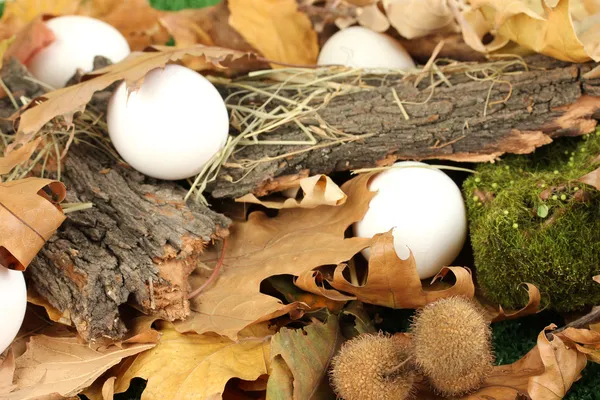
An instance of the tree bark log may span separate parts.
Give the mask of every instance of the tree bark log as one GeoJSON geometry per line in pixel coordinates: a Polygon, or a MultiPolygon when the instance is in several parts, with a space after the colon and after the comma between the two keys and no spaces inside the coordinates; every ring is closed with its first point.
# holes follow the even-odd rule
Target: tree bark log
{"type": "MultiPolygon", "coordinates": [[[[416,89],[412,81],[395,83],[338,96],[318,111],[318,116],[304,117],[304,124],[318,126],[320,120],[341,131],[351,134],[374,134],[363,140],[317,149],[273,161],[262,162],[251,171],[230,167],[223,169],[216,183],[209,189],[215,198],[238,197],[250,192],[260,196],[279,189],[282,181],[286,183],[309,175],[388,165],[398,160],[410,159],[421,160],[435,159],[474,162],[491,161],[506,153],[529,153],[559,137],[586,134],[594,129],[600,106],[600,79],[587,80],[581,76],[592,68],[591,64],[575,65],[537,56],[526,59],[530,70],[519,73],[502,75],[496,82],[473,80],[461,72],[446,76],[453,86],[439,85],[430,98],[429,79],[425,78],[416,89]],[[403,104],[410,119],[405,119],[400,108],[394,99],[392,87],[402,101],[424,104],[403,104]]],[[[249,146],[236,153],[236,159],[260,160],[304,149],[300,146],[249,146]]],[[[269,139],[278,140],[299,139],[299,130],[293,123],[269,133],[269,139]]],[[[256,95],[248,101],[260,102],[256,95]]]]}
{"type": "Polygon", "coordinates": [[[175,183],[152,180],[133,170],[121,165],[100,151],[89,146],[78,145],[72,147],[65,162],[64,182],[68,190],[67,202],[92,202],[95,206],[88,210],[73,212],[27,270],[31,287],[72,320],[81,335],[87,340],[103,337],[119,340],[127,330],[120,317],[119,306],[129,301],[144,312],[169,320],[182,319],[189,314],[188,290],[188,276],[196,266],[197,258],[206,244],[214,238],[226,236],[230,220],[204,207],[183,201],[186,191],[175,183]]]}

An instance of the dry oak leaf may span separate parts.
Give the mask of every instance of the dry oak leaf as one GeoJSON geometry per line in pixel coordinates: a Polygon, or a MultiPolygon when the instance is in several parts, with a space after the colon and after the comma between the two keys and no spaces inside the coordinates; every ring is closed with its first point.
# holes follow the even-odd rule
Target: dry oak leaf
{"type": "MultiPolygon", "coordinates": [[[[319,49],[317,35],[308,16],[298,10],[296,0],[229,0],[228,4],[231,15],[229,21],[230,25],[239,32],[241,36],[264,56],[273,62],[300,65],[314,65],[317,60],[319,49]]],[[[271,64],[275,67],[280,67],[279,65],[271,64]]]]}
{"type": "Polygon", "coordinates": [[[267,386],[267,397],[271,399],[292,399],[296,400],[311,399],[327,375],[327,371],[331,360],[340,347],[342,340],[338,319],[335,315],[330,315],[325,323],[317,321],[302,329],[293,329],[283,328],[271,339],[271,372],[267,386]]]}
{"type": "Polygon", "coordinates": [[[0,221],[2,228],[0,232],[0,264],[14,270],[25,270],[26,268],[46,242],[66,218],[59,205],[66,195],[66,190],[62,183],[52,180],[36,178],[28,178],[0,184],[0,221]]]}
{"type": "Polygon", "coordinates": [[[578,180],[578,181],[589,185],[594,187],[598,190],[600,190],[600,168],[597,169],[585,175],[579,179],[578,180]]]}
{"type": "Polygon", "coordinates": [[[480,12],[483,17],[497,33],[504,38],[512,40],[522,46],[532,50],[564,61],[575,62],[585,62],[591,59],[600,60],[600,52],[598,48],[598,35],[594,34],[600,27],[591,25],[588,29],[591,33],[584,33],[578,37],[569,6],[570,0],[562,0],[554,1],[552,5],[546,0],[535,2],[512,0],[471,0],[470,4],[476,10],[480,12]],[[532,5],[538,6],[532,9],[532,5]]]}
{"type": "Polygon", "coordinates": [[[549,341],[545,331],[555,329],[556,325],[550,325],[543,330],[538,336],[537,345],[545,370],[543,374],[530,378],[528,386],[528,392],[533,400],[554,400],[562,399],[566,394],[574,382],[579,379],[581,371],[585,368],[587,361],[586,355],[578,351],[577,348],[568,346],[558,335],[554,335],[552,341],[549,341]]]}
{"type": "Polygon", "coordinates": [[[117,392],[126,390],[132,378],[139,377],[149,380],[141,399],[195,399],[199,400],[220,398],[228,381],[235,377],[249,381],[255,380],[268,372],[270,337],[244,337],[235,342],[223,337],[211,335],[183,334],[177,332],[170,323],[162,323],[161,327],[162,337],[160,343],[153,349],[139,355],[122,375],[118,376],[115,388],[117,392]]]}
{"type": "MultiPolygon", "coordinates": [[[[368,267],[366,282],[362,284],[353,284],[344,277],[344,271],[348,266],[344,264],[338,265],[334,272],[333,279],[327,281],[331,286],[341,292],[353,294],[361,302],[394,308],[418,308],[441,298],[460,295],[473,298],[475,290],[470,270],[460,267],[445,267],[432,279],[431,286],[424,286],[419,278],[412,253],[406,261],[401,259],[397,256],[394,246],[392,232],[374,236],[368,267]],[[449,288],[438,289],[433,283],[446,276],[449,272],[453,273],[456,279],[455,284],[449,288]]],[[[308,271],[294,283],[305,290],[330,298],[337,295],[334,291],[324,288],[315,281],[314,271],[308,271]]]]}
{"type": "Polygon", "coordinates": [[[384,8],[391,25],[405,38],[410,39],[421,37],[437,33],[451,33],[460,32],[460,30],[448,1],[438,0],[383,0],[384,8]]]}
{"type": "Polygon", "coordinates": [[[587,356],[588,360],[598,363],[600,363],[600,325],[590,325],[590,329],[583,329],[569,328],[557,334],[562,340],[573,342],[579,351],[587,356]]]}
{"type": "Polygon", "coordinates": [[[13,384],[14,374],[16,365],[15,360],[14,353],[10,347],[4,357],[0,354],[0,395],[9,393],[15,389],[15,387],[13,384]]]}
{"type": "MultiPolygon", "coordinates": [[[[262,212],[251,213],[247,221],[233,224],[230,229],[229,244],[218,279],[196,298],[191,301],[192,314],[184,321],[175,323],[179,332],[194,331],[199,333],[213,332],[235,339],[238,332],[248,325],[258,321],[265,321],[294,309],[295,304],[284,305],[279,299],[260,293],[261,282],[271,276],[285,274],[299,276],[322,265],[335,265],[348,260],[371,243],[371,239],[361,238],[344,239],[344,233],[349,226],[363,217],[374,194],[368,190],[367,185],[370,175],[362,175],[345,183],[341,188],[348,197],[344,204],[336,207],[322,206],[311,209],[283,209],[275,218],[269,218],[262,212]]],[[[192,287],[199,287],[203,281],[192,277],[192,287]]]]}
{"type": "Polygon", "coordinates": [[[3,157],[0,158],[0,175],[8,174],[14,167],[23,162],[28,160],[36,149],[42,139],[41,137],[33,141],[23,145],[19,148],[8,153],[3,157]]]}
{"type": "Polygon", "coordinates": [[[235,199],[236,202],[259,204],[268,208],[276,209],[295,208],[313,208],[324,205],[333,206],[338,206],[344,203],[347,198],[346,194],[326,175],[318,175],[307,178],[303,178],[298,182],[303,193],[302,200],[296,200],[296,198],[289,198],[278,201],[261,200],[252,194],[248,194],[240,198],[235,199]]]}
{"type": "Polygon", "coordinates": [[[17,389],[7,394],[0,395],[1,400],[23,400],[43,398],[45,396],[74,396],[90,385],[107,370],[118,363],[123,359],[154,347],[153,343],[127,345],[122,348],[115,346],[100,350],[94,350],[84,343],[77,337],[53,337],[42,335],[30,337],[26,352],[16,359],[16,365],[14,383],[17,389]]]}
{"type": "Polygon", "coordinates": [[[524,307],[518,310],[505,311],[501,305],[495,307],[488,304],[484,301],[479,301],[484,308],[488,319],[492,322],[496,322],[504,320],[514,319],[541,312],[544,309],[540,309],[541,301],[541,294],[538,288],[534,284],[526,283],[520,286],[527,290],[528,294],[528,302],[524,307]]]}
{"type": "Polygon", "coordinates": [[[48,122],[59,115],[68,120],[77,112],[83,110],[95,92],[104,89],[114,82],[124,79],[130,88],[134,89],[140,86],[147,72],[153,69],[162,67],[171,61],[178,61],[186,55],[191,55],[203,58],[206,63],[205,68],[225,68],[222,64],[235,59],[250,56],[250,54],[242,52],[215,47],[208,47],[202,45],[198,45],[187,48],[177,48],[158,46],[150,48],[146,51],[133,53],[120,63],[114,64],[86,76],[84,82],[50,92],[30,103],[29,107],[20,115],[19,129],[14,144],[20,144],[25,143],[48,122]]]}

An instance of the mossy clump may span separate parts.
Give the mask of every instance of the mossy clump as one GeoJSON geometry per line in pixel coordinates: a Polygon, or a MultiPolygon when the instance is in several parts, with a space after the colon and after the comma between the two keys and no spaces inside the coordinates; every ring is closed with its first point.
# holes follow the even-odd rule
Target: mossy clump
{"type": "Polygon", "coordinates": [[[444,396],[457,396],[470,392],[479,388],[486,377],[492,369],[494,357],[491,348],[491,330],[488,322],[479,308],[470,300],[464,297],[452,297],[439,300],[430,304],[418,311],[413,320],[411,330],[413,337],[413,347],[415,363],[429,380],[435,391],[444,396]]]}
{"type": "Polygon", "coordinates": [[[581,177],[599,167],[600,131],[578,138],[563,139],[551,145],[540,148],[532,156],[509,156],[494,164],[481,164],[477,169],[478,173],[468,178],[463,186],[467,207],[477,280],[487,297],[507,308],[516,308],[526,304],[527,296],[521,285],[525,282],[535,284],[550,301],[550,306],[558,311],[571,311],[600,303],[600,286],[591,279],[595,275],[600,274],[600,191],[576,181],[581,177]]]}
{"type": "Polygon", "coordinates": [[[416,376],[411,363],[410,357],[409,344],[405,341],[398,340],[393,336],[382,334],[362,334],[345,343],[339,352],[333,359],[330,373],[332,386],[337,395],[344,400],[405,400],[411,397],[416,376]]]}

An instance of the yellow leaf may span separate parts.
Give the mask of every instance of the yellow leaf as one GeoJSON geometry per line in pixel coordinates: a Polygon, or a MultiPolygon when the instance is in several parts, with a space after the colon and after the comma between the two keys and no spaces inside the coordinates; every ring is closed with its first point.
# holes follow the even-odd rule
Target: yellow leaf
{"type": "Polygon", "coordinates": [[[300,187],[304,195],[300,201],[293,198],[288,198],[275,201],[261,200],[252,194],[248,194],[235,200],[237,202],[259,204],[269,208],[277,209],[296,208],[314,208],[322,205],[335,206],[343,204],[346,200],[347,196],[327,175],[317,175],[315,176],[301,179],[299,182],[300,187]]]}
{"type": "Polygon", "coordinates": [[[229,24],[242,35],[244,39],[271,61],[283,63],[303,65],[315,65],[319,50],[317,35],[308,16],[298,11],[296,0],[229,0],[230,15],[229,24]]]}
{"type": "Polygon", "coordinates": [[[24,270],[51,236],[66,218],[58,204],[66,197],[66,191],[64,185],[60,182],[34,177],[6,183],[0,183],[0,224],[2,228],[0,232],[0,264],[15,270],[24,270]]]}
{"type": "Polygon", "coordinates": [[[193,399],[198,400],[220,398],[228,381],[235,377],[248,381],[253,381],[268,372],[270,338],[242,338],[236,343],[224,337],[192,334],[179,334],[170,323],[164,323],[161,328],[162,332],[161,342],[153,349],[138,356],[123,374],[118,377],[115,387],[116,392],[124,391],[133,377],[148,379],[148,383],[142,398],[151,400],[167,399],[171,400],[184,399],[193,399]]]}
{"type": "MultiPolygon", "coordinates": [[[[0,41],[0,68],[2,68],[4,57],[5,54],[7,50],[15,40],[15,36],[10,37],[10,38],[0,41]]],[[[0,172],[1,175],[3,173],[1,172],[0,172]]]]}
{"type": "Polygon", "coordinates": [[[569,0],[558,0],[555,6],[549,5],[547,1],[530,2],[514,0],[471,0],[471,5],[474,9],[478,9],[484,17],[502,37],[512,40],[522,46],[532,50],[561,60],[573,62],[585,62],[591,59],[600,60],[600,55],[592,54],[595,50],[593,43],[589,44],[587,53],[584,45],[576,33],[569,6],[569,0]],[[532,8],[532,4],[538,5],[532,8]],[[541,2],[541,11],[539,8],[541,2]]]}

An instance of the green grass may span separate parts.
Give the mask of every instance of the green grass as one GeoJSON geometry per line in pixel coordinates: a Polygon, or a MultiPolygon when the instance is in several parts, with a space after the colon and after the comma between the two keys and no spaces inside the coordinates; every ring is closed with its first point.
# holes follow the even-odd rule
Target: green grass
{"type": "Polygon", "coordinates": [[[150,4],[155,8],[162,10],[175,11],[188,8],[201,8],[218,4],[221,0],[150,0],[150,4]]]}

